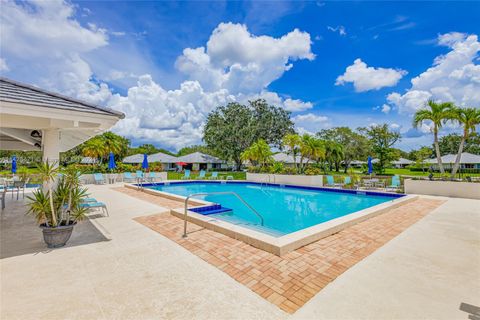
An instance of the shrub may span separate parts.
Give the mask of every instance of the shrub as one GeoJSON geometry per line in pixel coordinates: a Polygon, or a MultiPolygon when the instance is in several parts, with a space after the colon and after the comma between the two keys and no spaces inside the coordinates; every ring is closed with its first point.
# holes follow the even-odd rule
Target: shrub
{"type": "Polygon", "coordinates": [[[305,175],[320,175],[322,174],[322,170],[320,168],[314,167],[308,167],[305,171],[305,175]]]}

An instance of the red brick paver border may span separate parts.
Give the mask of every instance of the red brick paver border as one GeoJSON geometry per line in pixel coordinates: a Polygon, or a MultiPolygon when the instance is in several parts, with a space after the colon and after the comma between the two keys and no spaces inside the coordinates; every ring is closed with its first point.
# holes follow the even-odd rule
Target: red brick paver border
{"type": "MultiPolygon", "coordinates": [[[[305,246],[280,257],[251,246],[243,242],[193,224],[189,223],[189,236],[185,240],[181,237],[183,229],[183,221],[169,214],[160,214],[136,218],[136,221],[160,233],[224,272],[262,297],[289,313],[294,313],[317,293],[337,277],[413,224],[444,202],[428,199],[418,199],[345,229],[337,233],[305,246]]],[[[168,203],[160,204],[162,198],[153,195],[143,194],[140,198],[168,207],[168,203]]]]}

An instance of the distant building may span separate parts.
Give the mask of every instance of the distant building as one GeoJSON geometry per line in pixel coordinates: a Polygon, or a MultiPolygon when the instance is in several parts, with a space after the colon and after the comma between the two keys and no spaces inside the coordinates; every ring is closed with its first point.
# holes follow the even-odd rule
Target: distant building
{"type": "MultiPolygon", "coordinates": [[[[460,169],[480,169],[480,155],[473,154],[465,152],[461,154],[460,163],[460,169]]],[[[448,154],[441,157],[443,166],[446,169],[451,169],[454,165],[456,160],[457,154],[448,154]]],[[[438,170],[438,163],[436,158],[432,158],[434,159],[429,159],[424,162],[430,164],[431,164],[434,170],[438,170]]]]}
{"type": "MultiPolygon", "coordinates": [[[[296,164],[299,164],[301,160],[301,156],[297,156],[295,157],[295,161],[294,163],[294,159],[293,155],[282,152],[278,152],[280,153],[277,153],[272,156],[274,161],[279,162],[281,162],[288,166],[294,166],[295,162],[296,164]]],[[[302,160],[305,162],[307,159],[302,160]]]]}
{"type": "Polygon", "coordinates": [[[170,155],[161,152],[157,152],[159,153],[152,154],[147,157],[149,163],[161,163],[162,165],[162,169],[166,171],[176,169],[177,167],[176,163],[179,162],[178,158],[174,156],[170,155]]]}
{"type": "Polygon", "coordinates": [[[125,157],[122,161],[123,163],[132,164],[141,164],[143,161],[144,155],[142,154],[136,154],[125,157]]]}
{"type": "Polygon", "coordinates": [[[399,159],[391,162],[395,167],[396,168],[404,168],[414,163],[415,162],[408,159],[402,158],[399,159]]]}
{"type": "Polygon", "coordinates": [[[226,161],[225,161],[213,156],[199,152],[195,152],[190,154],[179,157],[177,157],[177,164],[182,162],[187,164],[181,167],[197,171],[198,170],[222,169],[226,169],[227,165],[226,161]]]}

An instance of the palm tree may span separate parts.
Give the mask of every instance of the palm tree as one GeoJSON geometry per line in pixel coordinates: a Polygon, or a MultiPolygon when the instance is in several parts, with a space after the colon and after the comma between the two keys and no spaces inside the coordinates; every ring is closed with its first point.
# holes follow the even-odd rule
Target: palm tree
{"type": "Polygon", "coordinates": [[[299,169],[302,174],[306,166],[310,160],[314,160],[318,161],[318,159],[325,157],[325,148],[322,141],[308,134],[304,134],[301,138],[301,141],[299,149],[300,155],[301,155],[300,160],[299,169]],[[302,161],[307,160],[304,162],[302,161]]]}
{"type": "Polygon", "coordinates": [[[263,167],[272,160],[272,152],[269,145],[263,139],[259,139],[258,141],[254,143],[248,148],[243,152],[241,156],[242,160],[249,160],[253,165],[260,164],[261,167],[263,167]]]}
{"type": "Polygon", "coordinates": [[[434,135],[434,142],[437,160],[441,174],[445,173],[442,162],[441,157],[438,140],[438,132],[445,122],[452,119],[452,115],[451,110],[454,105],[450,102],[441,103],[437,103],[430,99],[427,103],[428,108],[423,108],[417,111],[414,116],[413,123],[413,127],[418,128],[419,125],[425,121],[432,121],[433,125],[432,131],[434,135]]]}
{"type": "Polygon", "coordinates": [[[460,143],[455,163],[451,173],[451,178],[455,178],[454,177],[459,167],[464,145],[466,140],[468,140],[469,136],[476,131],[476,126],[480,124],[480,109],[472,108],[452,108],[451,110],[452,114],[453,112],[454,120],[463,126],[463,134],[460,143]]]}
{"type": "Polygon", "coordinates": [[[343,147],[340,143],[333,141],[326,141],[326,158],[329,163],[330,169],[331,172],[333,169],[333,165],[331,164],[335,164],[336,168],[336,171],[338,171],[339,167],[338,163],[343,159],[344,153],[343,147]]]}
{"type": "Polygon", "coordinates": [[[298,134],[292,133],[285,135],[282,141],[282,145],[288,149],[287,153],[291,154],[293,156],[293,160],[294,168],[297,169],[297,166],[296,159],[299,152],[299,148],[301,143],[301,138],[298,134]]]}
{"type": "Polygon", "coordinates": [[[106,144],[104,143],[103,139],[99,139],[95,137],[85,142],[82,149],[82,154],[87,157],[90,157],[96,159],[102,158],[104,155],[108,153],[106,144]]]}
{"type": "MultiPolygon", "coordinates": [[[[58,170],[55,162],[49,163],[47,159],[47,161],[43,162],[38,165],[38,171],[45,188],[48,190],[48,194],[50,206],[51,216],[52,214],[52,225],[53,227],[57,226],[57,222],[55,210],[53,200],[53,195],[52,184],[56,177],[58,170]]],[[[48,219],[47,222],[48,224],[48,219]]]]}

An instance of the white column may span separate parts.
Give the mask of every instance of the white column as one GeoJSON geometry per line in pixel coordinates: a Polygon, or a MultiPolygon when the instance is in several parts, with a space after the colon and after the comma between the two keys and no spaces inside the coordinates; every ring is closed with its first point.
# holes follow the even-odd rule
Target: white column
{"type": "Polygon", "coordinates": [[[43,131],[42,138],[43,161],[47,161],[50,163],[55,163],[58,165],[60,158],[60,129],[48,129],[43,131]]]}

